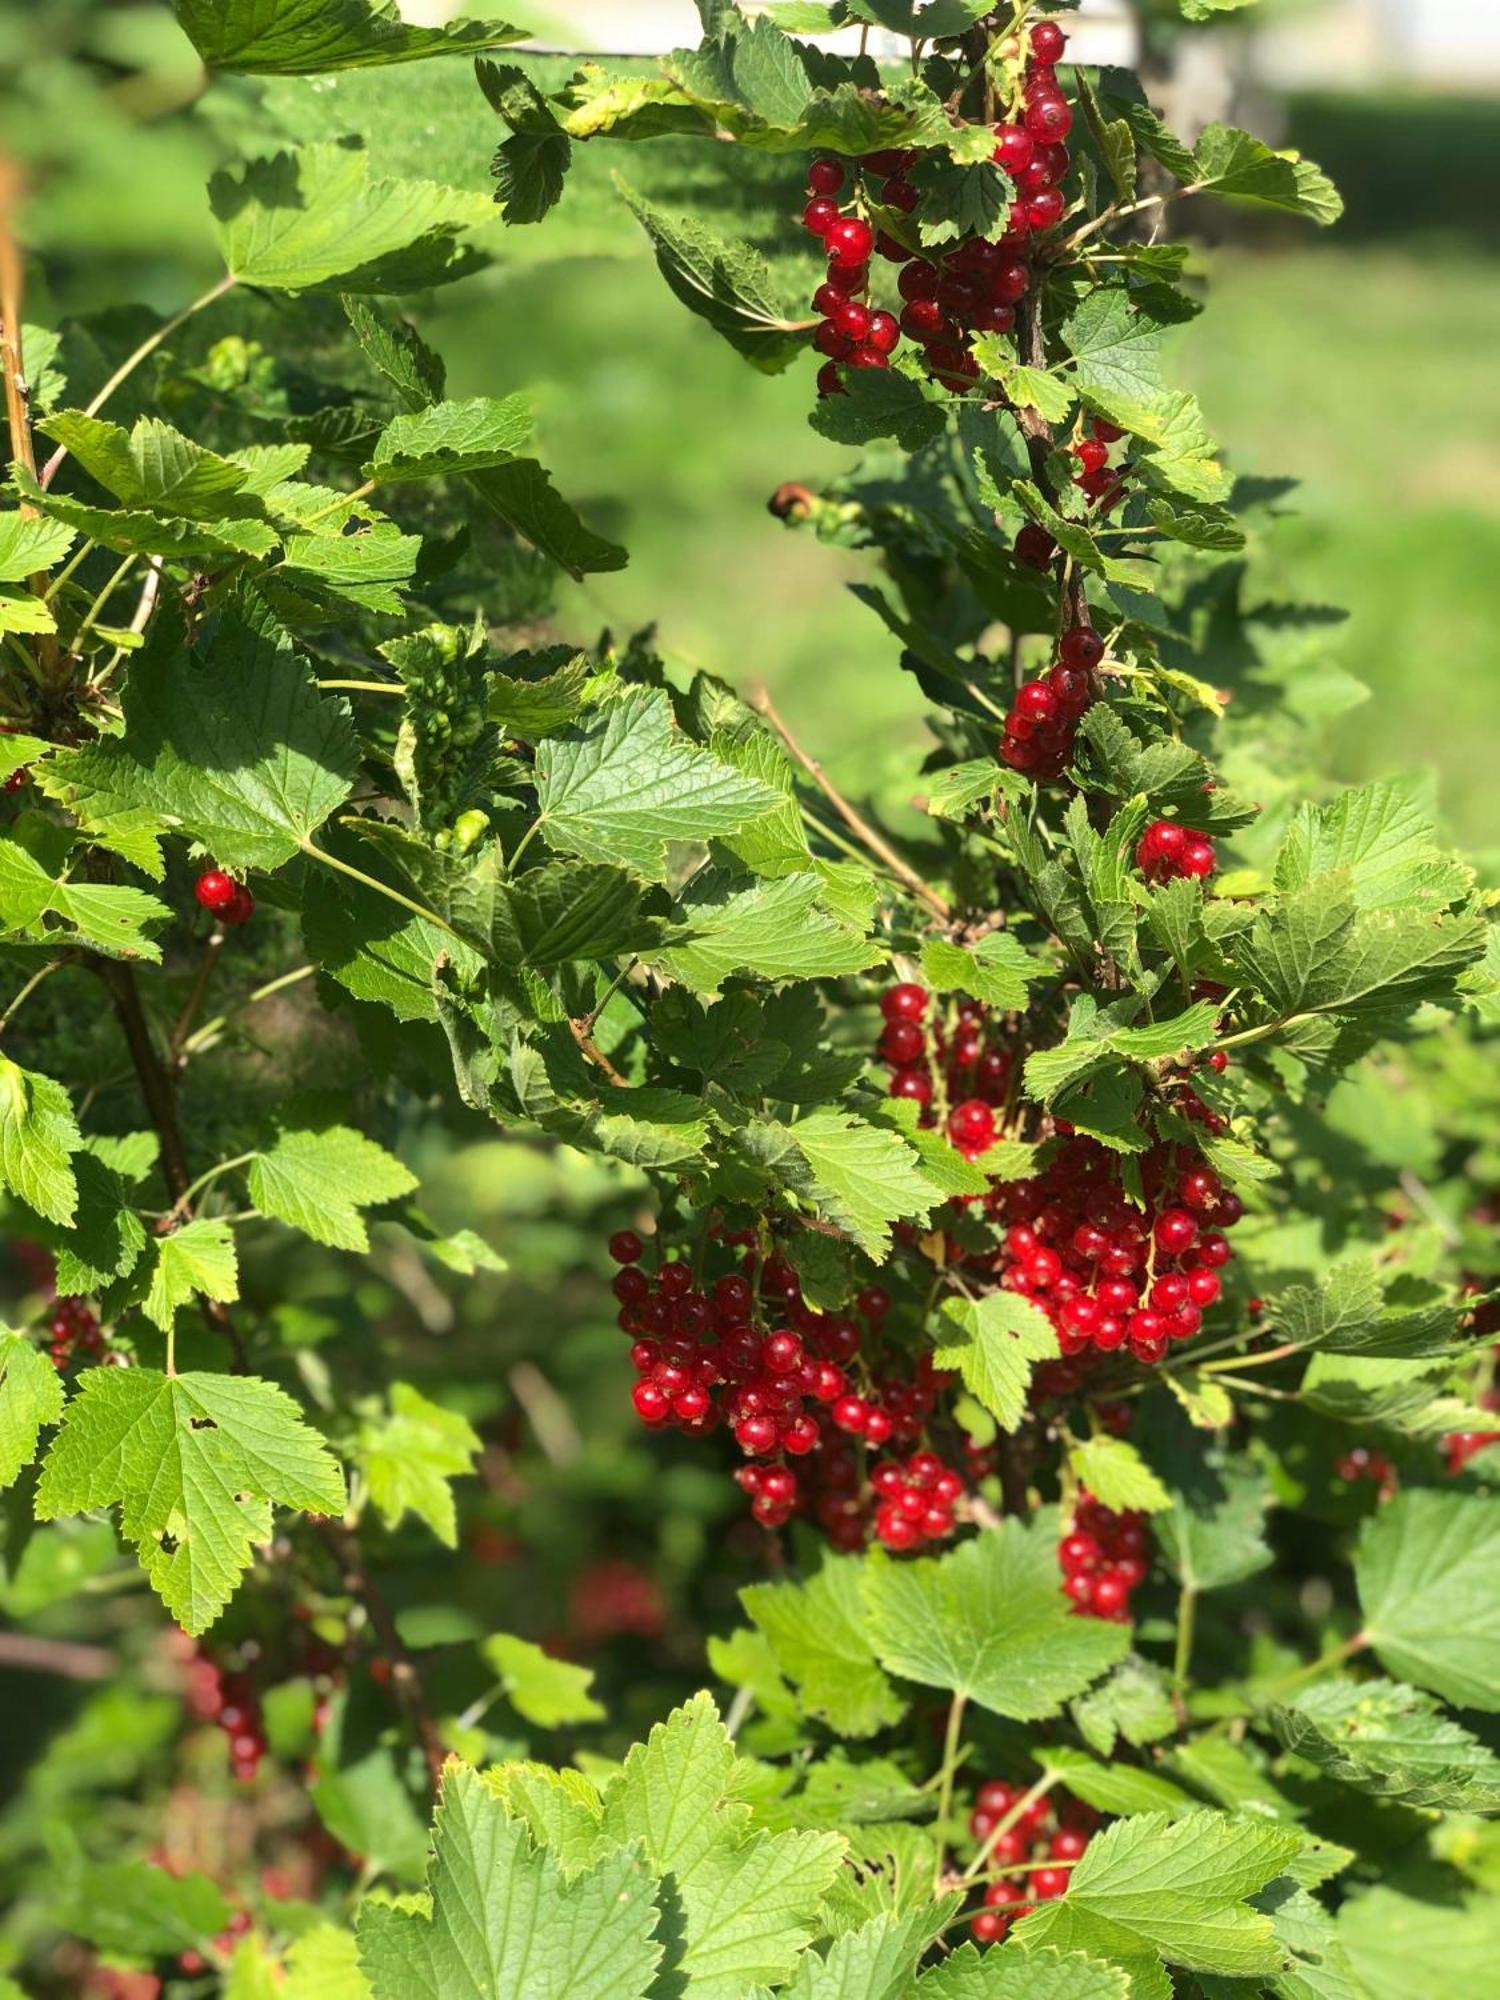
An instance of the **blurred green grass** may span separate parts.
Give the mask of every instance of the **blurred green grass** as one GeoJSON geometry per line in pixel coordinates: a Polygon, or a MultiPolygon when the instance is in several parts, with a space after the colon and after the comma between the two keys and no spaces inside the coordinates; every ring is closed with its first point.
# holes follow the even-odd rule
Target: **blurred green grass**
{"type": "MultiPolygon", "coordinates": [[[[1345,224],[1327,234],[1286,225],[1208,251],[1209,310],[1184,333],[1177,362],[1238,468],[1302,480],[1256,589],[1347,606],[1350,622],[1329,632],[1330,655],[1374,692],[1338,724],[1330,755],[1340,777],[1431,765],[1456,834],[1477,845],[1496,841],[1487,795],[1494,740],[1490,632],[1500,618],[1500,373],[1494,366],[1500,215],[1492,198],[1500,137],[1495,104],[1422,95],[1318,96],[1290,103],[1288,138],[1332,170],[1349,202],[1345,224]]],[[[455,394],[529,387],[538,401],[541,448],[566,491],[631,550],[630,568],[560,592],[559,617],[579,637],[657,622],[669,658],[772,689],[784,713],[845,781],[888,797],[924,712],[916,686],[897,670],[895,642],[843,588],[864,566],[772,521],[763,503],[783,479],[824,479],[846,459],[808,429],[812,360],[775,379],[757,375],[668,295],[608,177],[618,169],[655,200],[710,203],[726,230],[768,238],[797,201],[796,164],[669,140],[625,148],[581,147],[563,207],[542,228],[491,231],[492,270],[431,302],[421,319],[448,357],[455,394]]],[[[0,3],[0,55],[13,58],[17,89],[3,104],[12,145],[34,168],[31,238],[48,255],[52,298],[69,307],[132,295],[173,307],[213,268],[200,181],[225,154],[342,132],[362,134],[379,171],[436,176],[483,188],[499,128],[462,63],[259,85],[224,79],[194,103],[191,53],[159,8],[61,0],[43,16],[0,3]]],[[[572,66],[555,58],[535,65],[549,84],[572,66]]],[[[786,234],[774,246],[786,280],[786,234]]]]}

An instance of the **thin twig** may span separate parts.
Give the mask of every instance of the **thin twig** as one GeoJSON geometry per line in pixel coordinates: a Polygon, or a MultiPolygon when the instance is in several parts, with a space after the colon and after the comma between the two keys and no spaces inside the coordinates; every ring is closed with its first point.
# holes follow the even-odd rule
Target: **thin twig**
{"type": "Polygon", "coordinates": [[[0,1015],[0,1037],[6,1032],[16,1014],[28,999],[44,981],[70,961],[64,957],[48,962],[29,978],[0,1015]]]}
{"type": "MultiPolygon", "coordinates": [[[[193,1183],[182,1138],[172,1076],[162,1060],[145,1017],[134,969],[124,962],[98,960],[94,965],[110,991],[150,1119],[158,1137],[163,1177],[174,1205],[181,1203],[193,1183]]],[[[229,1343],[236,1373],[248,1373],[247,1355],[240,1334],[224,1303],[200,1297],[201,1310],[208,1324],[229,1343]]]]}
{"type": "Polygon", "coordinates": [[[630,1088],[629,1080],[620,1072],[589,1035],[583,1022],[570,1020],[568,1025],[575,1042],[586,1058],[602,1071],[611,1084],[619,1088],[630,1088]]]}
{"type": "MultiPolygon", "coordinates": [[[[237,280],[227,273],[207,291],[165,322],[139,345],[114,371],[84,409],[83,415],[93,416],[133,371],[194,315],[230,290],[237,280]]],[[[68,454],[67,446],[59,446],[45,464],[38,483],[48,488],[68,454]]]]}
{"type": "Polygon", "coordinates": [[[859,812],[839,793],[826,776],[819,762],[802,749],[775,708],[767,690],[760,689],[754,704],[853,833],[890,871],[897,880],[945,922],[952,918],[952,908],[859,812]]]}
{"type": "MultiPolygon", "coordinates": [[[[0,154],[0,370],[3,374],[4,405],[10,440],[10,458],[35,477],[36,465],[22,343],[22,304],[24,292],[24,268],[13,218],[21,189],[19,171],[9,159],[0,154]]],[[[40,632],[35,635],[36,657],[48,682],[56,683],[60,669],[60,652],[54,632],[40,632]]],[[[44,571],[32,574],[28,587],[44,599],[48,581],[44,571]]],[[[35,517],[40,509],[23,498],[19,508],[23,518],[35,517]]]]}
{"type": "Polygon", "coordinates": [[[103,1647],[16,1631],[0,1632],[0,1667],[41,1673],[63,1679],[78,1681],[103,1681],[120,1672],[120,1662],[113,1652],[103,1647]]]}
{"type": "Polygon", "coordinates": [[[202,1004],[210,979],[222,953],[227,936],[222,926],[216,924],[210,931],[193,984],[169,1038],[169,1053],[174,1067],[181,1068],[183,1059],[182,1052],[202,1004]]]}
{"type": "Polygon", "coordinates": [[[313,1522],[315,1531],[339,1567],[345,1588],[364,1608],[380,1652],[389,1665],[392,1689],[406,1714],[421,1747],[433,1790],[440,1791],[447,1751],[435,1719],[428,1707],[420,1673],[399,1633],[393,1613],[365,1565],[363,1551],[355,1534],[341,1522],[326,1520],[313,1522]]]}

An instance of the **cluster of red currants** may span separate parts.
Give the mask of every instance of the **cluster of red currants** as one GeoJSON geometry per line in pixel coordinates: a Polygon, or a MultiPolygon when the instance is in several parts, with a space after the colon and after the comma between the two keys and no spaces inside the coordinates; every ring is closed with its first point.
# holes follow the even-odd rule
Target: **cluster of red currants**
{"type": "MultiPolygon", "coordinates": [[[[1450,1433],[1444,1440],[1444,1451],[1450,1475],[1456,1475],[1477,1455],[1492,1445],[1500,1444],[1500,1429],[1484,1431],[1470,1431],[1450,1433]]],[[[1493,1390],[1484,1400],[1484,1408],[1500,1409],[1500,1398],[1493,1390]]]]}
{"type": "MultiPolygon", "coordinates": [[[[613,1281],[621,1328],[632,1336],[633,1405],[644,1423],[702,1437],[726,1425],[749,1462],[735,1472],[759,1524],[777,1529],[797,1513],[815,1517],[838,1549],[863,1548],[872,1527],[890,1547],[909,1547],[953,1530],[952,1505],[964,1482],[939,1460],[919,1513],[917,1537],[906,1532],[913,1502],[898,1503],[904,1526],[881,1534],[884,1498],[872,1475],[867,1480],[855,1445],[918,1444],[944,1381],[926,1354],[909,1367],[870,1368],[862,1352],[889,1312],[890,1296],[877,1284],[860,1289],[851,1315],[820,1312],[805,1302],[796,1273],[781,1257],[747,1252],[734,1269],[700,1287],[688,1263],[666,1258],[651,1275],[641,1266],[646,1246],[633,1230],[611,1236],[609,1253],[620,1266],[613,1281]]],[[[917,1453],[917,1469],[894,1467],[904,1486],[927,1479],[931,1454],[917,1453]]],[[[720,1236],[720,1241],[742,1248],[744,1238],[720,1236]]]]}
{"type": "Polygon", "coordinates": [[[1105,643],[1089,624],[1079,623],[1064,631],[1059,642],[1057,661],[1041,676],[1022,684],[1006,717],[998,755],[1012,769],[1046,779],[1061,777],[1071,757],[1078,723],[1095,698],[1094,672],[1105,655],[1105,643]]]}
{"type": "Polygon", "coordinates": [[[1132,1511],[1116,1512],[1085,1492],[1079,1495],[1070,1532],[1061,1539],[1058,1550],[1064,1590],[1078,1613],[1113,1622],[1129,1623],[1131,1594],[1147,1577],[1154,1545],[1146,1514],[1132,1511]]]}
{"type": "Polygon", "coordinates": [[[884,1024],[876,1047],[879,1058],[891,1068],[889,1095],[914,1101],[928,1114],[939,1086],[948,1105],[948,1134],[957,1148],[971,1156],[988,1149],[997,1131],[992,1108],[1004,1102],[1012,1070],[1011,1051],[995,1045],[987,1030],[990,1011],[986,1004],[966,998],[959,999],[951,1032],[940,1017],[926,1026],[930,997],[924,987],[904,981],[887,989],[880,1002],[884,1024]]]}
{"type": "MultiPolygon", "coordinates": [[[[216,1960],[227,1960],[233,1955],[238,1940],[253,1928],[253,1918],[248,1910],[237,1909],[232,1912],[224,1929],[213,1937],[210,1948],[216,1960]]],[[[187,1948],[177,1956],[177,1969],[185,1975],[193,1977],[206,1973],[214,1961],[194,1948],[187,1948]]]]}
{"type": "MultiPolygon", "coordinates": [[[[1031,28],[1024,80],[1011,118],[995,126],[993,156],[1017,188],[998,240],[972,235],[938,252],[917,251],[840,203],[847,180],[845,164],[830,157],[811,164],[803,223],[828,249],[828,270],[812,301],[822,317],[813,344],[826,357],[817,382],[822,396],[843,393],[841,367],[885,368],[903,332],[919,345],[928,372],[946,387],[962,391],[981,371],[970,343],[975,334],[1010,332],[1017,304],[1031,287],[1031,270],[1022,253],[1029,237],[1057,226],[1067,206],[1061,187],[1071,164],[1065,142],[1073,122],[1073,111],[1058,84],[1054,66],[1067,41],[1057,24],[1042,21],[1031,28]],[[900,320],[869,302],[870,258],[874,252],[899,267],[900,320]]],[[[866,155],[857,165],[868,204],[896,216],[918,208],[922,195],[909,173],[922,157],[920,151],[887,149],[866,155]]]]}
{"type": "Polygon", "coordinates": [[[1138,1158],[1146,1205],[1136,1206],[1120,1181],[1120,1157],[1090,1137],[1073,1134],[1035,1177],[999,1184],[986,1199],[986,1208],[1008,1225],[996,1263],[1002,1288],[1030,1298],[1051,1318],[1064,1356],[1115,1352],[1125,1347],[1141,1364],[1159,1364],[1172,1343],[1192,1339],[1221,1290],[1220,1273],[1233,1254],[1224,1232],[1242,1217],[1242,1204],[1205,1162],[1188,1148],[1159,1144],[1138,1158]]]}
{"type": "Polygon", "coordinates": [[[55,1301],[49,1325],[51,1359],[58,1370],[63,1370],[82,1355],[94,1360],[115,1358],[106,1353],[108,1342],[98,1317],[85,1298],[78,1296],[61,1296],[55,1301]]]}
{"type": "Polygon", "coordinates": [[[950,1537],[955,1527],[954,1507],[965,1491],[964,1478],[933,1452],[924,1450],[911,1454],[905,1461],[881,1460],[870,1470],[870,1484],[878,1498],[874,1521],[874,1537],[887,1548],[898,1552],[950,1537]]]}
{"type": "Polygon", "coordinates": [[[1334,1470],[1337,1477],[1350,1484],[1365,1481],[1373,1482],[1377,1487],[1381,1498],[1388,1498],[1399,1489],[1399,1476],[1390,1459],[1383,1454],[1360,1444],[1342,1454],[1335,1462],[1334,1470]]]}
{"type": "Polygon", "coordinates": [[[1164,882],[1179,878],[1205,879],[1214,873],[1217,864],[1214,846],[1208,835],[1176,821],[1159,819],[1146,828],[1136,846],[1136,863],[1149,880],[1164,882]]]}
{"type": "Polygon", "coordinates": [[[248,886],[237,881],[222,869],[212,868],[200,873],[195,885],[195,894],[198,904],[217,918],[220,924],[227,927],[239,927],[249,922],[255,911],[255,900],[248,886]]]}
{"type": "Polygon", "coordinates": [[[986,1863],[1004,1870],[1023,1871],[1019,1882],[1002,1873],[986,1885],[982,1907],[970,1920],[971,1933],[982,1945],[997,1942],[1039,1902],[1065,1895],[1074,1863],[1081,1859],[1100,1820],[1097,1811],[1066,1795],[1043,1795],[1027,1801],[1027,1787],[993,1779],[980,1786],[969,1820],[969,1832],[985,1851],[986,1863]]]}
{"type": "Polygon", "coordinates": [[[259,1700],[247,1673],[227,1671],[200,1649],[193,1652],[187,1663],[187,1702],[190,1712],[200,1720],[215,1723],[229,1739],[230,1768],[234,1778],[247,1781],[255,1777],[267,1746],[259,1700]]]}

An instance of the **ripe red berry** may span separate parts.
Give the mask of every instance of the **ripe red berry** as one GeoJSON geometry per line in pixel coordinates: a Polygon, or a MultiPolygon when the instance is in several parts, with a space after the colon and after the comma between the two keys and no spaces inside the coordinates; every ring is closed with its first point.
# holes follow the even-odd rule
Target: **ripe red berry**
{"type": "Polygon", "coordinates": [[[1061,190],[1054,187],[1030,195],[1026,198],[1025,207],[1026,216],[1034,232],[1041,232],[1052,228],[1061,220],[1066,208],[1066,199],[1061,190]]]}
{"type": "Polygon", "coordinates": [[[1159,1250],[1166,1255],[1180,1255],[1194,1244],[1198,1235],[1198,1223],[1186,1209],[1172,1208],[1164,1211],[1157,1217],[1153,1233],[1159,1250]]]}
{"type": "Polygon", "coordinates": [[[864,342],[869,334],[872,317],[871,309],[861,301],[846,298],[839,301],[830,315],[833,324],[846,339],[856,344],[864,342]]]}
{"type": "Polygon", "coordinates": [[[1030,54],[1036,62],[1044,64],[1055,64],[1063,55],[1068,38],[1058,23],[1048,20],[1035,23],[1030,30],[1029,41],[1030,54]]]}
{"type": "Polygon", "coordinates": [[[1096,1577],[1093,1582],[1092,1609],[1102,1616],[1112,1619],[1128,1612],[1129,1592],[1121,1578],[1112,1573],[1106,1572],[1096,1577]]]}
{"type": "Polygon", "coordinates": [[[227,927],[241,927],[249,922],[253,916],[256,907],[254,897],[246,885],[236,884],[233,896],[218,912],[221,923],[227,927]]]}
{"type": "Polygon", "coordinates": [[[969,1099],[957,1105],[949,1114],[947,1128],[950,1139],[960,1151],[977,1153],[985,1150],[993,1143],[996,1128],[994,1112],[991,1106],[978,1099],[969,1099]]]}
{"type": "Polygon", "coordinates": [[[222,913],[234,899],[238,886],[234,879],[222,870],[213,868],[204,871],[198,878],[195,887],[195,897],[202,908],[214,913],[222,913]]]}
{"type": "Polygon", "coordinates": [[[1025,115],[1026,128],[1035,141],[1056,142],[1065,139],[1072,128],[1073,118],[1071,107],[1061,95],[1037,93],[1027,104],[1025,115]]]}
{"type": "Polygon", "coordinates": [[[1022,259],[1009,259],[996,268],[991,278],[991,295],[998,303],[1015,304],[1024,296],[1031,283],[1031,267],[1022,259]]]}
{"type": "Polygon", "coordinates": [[[824,233],[831,261],[846,268],[866,263],[874,244],[874,233],[869,224],[857,216],[842,216],[835,219],[824,233]]]}
{"type": "Polygon", "coordinates": [[[637,1263],[643,1254],[644,1246],[640,1237],[633,1230],[621,1230],[610,1236],[608,1243],[608,1251],[611,1258],[622,1266],[637,1263]]]}
{"type": "Polygon", "coordinates": [[[803,226],[813,235],[826,239],[834,225],[840,221],[840,210],[837,202],[829,196],[816,195],[806,205],[802,215],[803,226]]]}
{"type": "Polygon", "coordinates": [[[1203,879],[1215,872],[1216,862],[1215,851],[1211,842],[1202,838],[1187,841],[1178,862],[1178,868],[1184,876],[1203,879]]]}
{"type": "Polygon", "coordinates": [[[1018,560],[1027,566],[1040,570],[1048,568],[1056,553],[1057,546],[1053,538],[1039,523],[1029,522],[1017,532],[1014,543],[1014,551],[1018,560]]]}
{"type": "Polygon", "coordinates": [[[632,1400],[637,1413],[645,1423],[655,1426],[666,1422],[671,1410],[671,1403],[668,1391],[653,1379],[642,1379],[637,1381],[632,1390],[632,1400]]]}
{"type": "Polygon", "coordinates": [[[1014,176],[1027,166],[1035,151],[1035,141],[1030,131],[1023,125],[1004,123],[994,127],[996,143],[992,156],[995,162],[1014,176]]]}
{"type": "Polygon", "coordinates": [[[900,295],[906,301],[935,297],[940,277],[935,267],[924,260],[917,259],[910,262],[904,266],[897,280],[897,288],[900,295]]]}
{"type": "Polygon", "coordinates": [[[894,351],[900,340],[900,331],[897,319],[890,313],[883,310],[877,310],[870,315],[867,337],[869,345],[879,354],[887,355],[894,351]]]}
{"type": "Polygon", "coordinates": [[[844,186],[845,174],[843,165],[835,159],[825,157],[814,160],[809,167],[808,186],[812,195],[828,197],[836,196],[844,186]]]}
{"type": "Polygon", "coordinates": [[[1059,657],[1063,666],[1086,672],[1095,667],[1104,658],[1105,646],[1103,639],[1088,625],[1078,623],[1063,633],[1059,646],[1059,657]]]}
{"type": "Polygon", "coordinates": [[[844,386],[837,362],[829,358],[819,370],[816,379],[816,388],[820,397],[825,397],[848,393],[844,386]]]}
{"type": "Polygon", "coordinates": [[[1083,472],[1098,472],[1108,464],[1109,448],[1103,441],[1096,438],[1086,438],[1078,441],[1071,449],[1078,460],[1083,472]]]}
{"type": "Polygon", "coordinates": [[[1044,1900],[1063,1896],[1068,1888],[1071,1870],[1059,1867],[1044,1867],[1033,1871],[1030,1877],[1030,1889],[1032,1894],[1044,1900]]]}

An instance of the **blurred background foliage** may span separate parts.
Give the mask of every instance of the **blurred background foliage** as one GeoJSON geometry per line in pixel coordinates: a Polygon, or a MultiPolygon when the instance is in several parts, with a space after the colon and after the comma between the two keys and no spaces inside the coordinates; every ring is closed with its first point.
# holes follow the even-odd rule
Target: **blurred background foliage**
{"type": "MultiPolygon", "coordinates": [[[[1316,628],[1300,706],[1316,733],[1286,780],[1430,767],[1452,830],[1473,848],[1496,842],[1491,808],[1500,558],[1500,373],[1495,366],[1497,113],[1493,103],[1388,93],[1294,96],[1275,109],[1282,131],[1335,174],[1350,209],[1333,233],[1250,229],[1199,248],[1212,310],[1182,331],[1178,366],[1242,471],[1301,479],[1261,557],[1252,595],[1348,605],[1349,623],[1316,628]]],[[[702,1677],[704,1638],[735,1623],[735,1590],[777,1558],[719,1463],[686,1440],[642,1440],[630,1412],[603,1239],[648,1217],[643,1188],[595,1161],[517,1140],[418,1089],[361,1110],[422,1176],[422,1204],[438,1230],[477,1230],[507,1268],[451,1273],[386,1226],[368,1263],[276,1239],[275,1270],[251,1262],[246,1285],[315,1400],[321,1382],[409,1380],[473,1420],[486,1441],[480,1480],[461,1484],[460,1546],[445,1553],[418,1523],[390,1536],[391,1590],[447,1714],[476,1698],[473,1639],[501,1628],[554,1643],[597,1666],[610,1719],[596,1747],[621,1746],[702,1677]]],[[[865,560],[786,531],[764,504],[782,480],[829,480],[849,457],[807,428],[812,364],[761,377],[671,299],[607,177],[609,161],[584,150],[560,211],[539,231],[493,229],[488,266],[416,314],[449,364],[450,394],[533,392],[546,461],[595,526],[630,548],[630,567],[574,586],[519,558],[482,593],[492,620],[583,639],[655,623],[668,661],[770,686],[782,711],[846,786],[899,813],[910,791],[924,704],[890,637],[845,589],[865,560]]],[[[133,338],[126,300],[170,313],[216,276],[203,183],[224,159],[314,137],[359,134],[377,167],[485,189],[499,128],[461,60],[297,81],[205,80],[167,8],[150,0],[7,0],[0,8],[0,130],[27,179],[28,317],[43,324],[112,307],[91,337],[116,356],[133,338]]],[[[20,1632],[77,1648],[72,1675],[7,1661],[0,1712],[0,1777],[12,1781],[48,1743],[24,1804],[0,1821],[0,1879],[17,1891],[49,1840],[138,1838],[142,1801],[176,1778],[172,1822],[196,1866],[249,1839],[269,1866],[305,1867],[303,1847],[278,1860],[278,1820],[306,1809],[268,1789],[248,1826],[228,1811],[221,1736],[206,1729],[185,1783],[171,1657],[109,1528],[71,1525],[11,1546],[0,1609],[20,1632]]],[[[1453,1034],[1377,1063],[1335,1093],[1332,1124],[1287,1161],[1308,1189],[1311,1229],[1377,1240],[1398,1213],[1485,1269],[1494,1221],[1474,1194],[1500,1184],[1500,1079],[1482,1047],[1453,1034]]],[[[785,219],[800,204],[798,164],[732,154],[735,179],[691,144],[658,141],[629,155],[633,183],[667,205],[711,201],[780,262],[806,261],[785,219]]],[[[309,1045],[294,991],[209,1073],[222,1119],[311,1083],[361,1085],[358,1050],[309,1045]]],[[[235,301],[202,328],[216,366],[252,369],[278,359],[278,303],[235,301]]],[[[273,1560],[230,1635],[274,1653],[287,1639],[273,1560]]],[[[328,1807],[346,1847],[392,1835],[388,1797],[328,1807]]],[[[496,1755],[527,1739],[503,1701],[474,1718],[496,1755]]],[[[289,1757],[312,1744],[308,1718],[288,1696],[271,1720],[289,1757]]],[[[36,1310],[25,1265],[10,1258],[0,1316],[36,1310]]],[[[274,977],[298,947],[267,922],[251,946],[274,977]]],[[[96,1032],[69,1009],[65,977],[53,985],[58,1033],[96,1032]]],[[[106,1102],[115,1053],[101,1024],[98,1089],[106,1102]]],[[[566,58],[534,58],[545,82],[568,73],[566,58]]],[[[289,348],[312,322],[286,307],[289,348]]],[[[1332,1518],[1375,1501],[1333,1494],[1332,1518]]],[[[1293,1551],[1274,1589],[1297,1591],[1293,1551]]]]}

